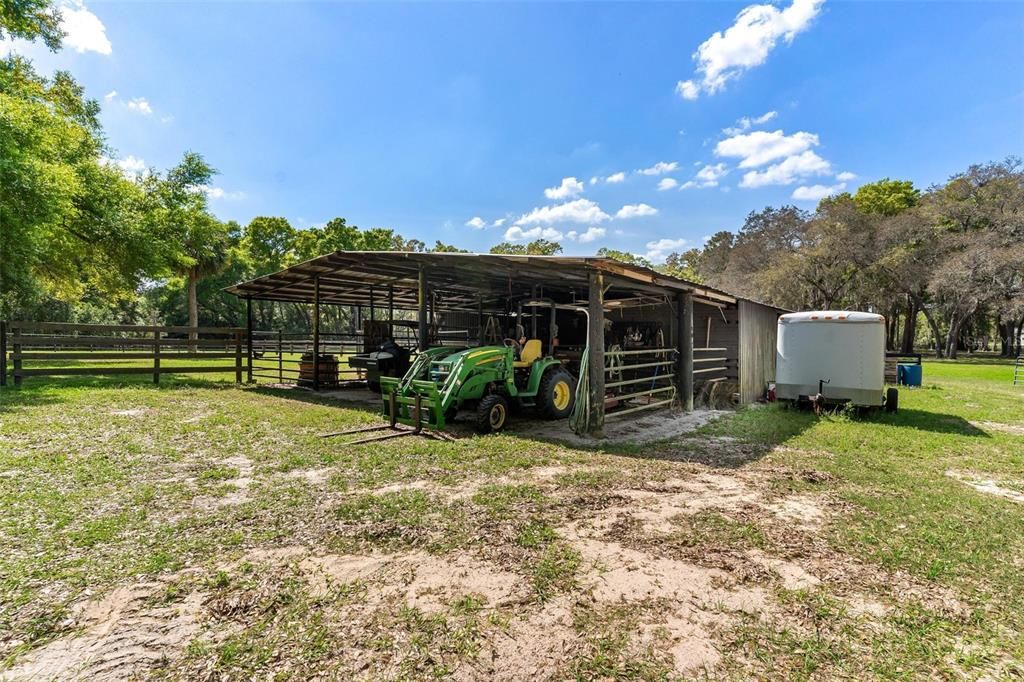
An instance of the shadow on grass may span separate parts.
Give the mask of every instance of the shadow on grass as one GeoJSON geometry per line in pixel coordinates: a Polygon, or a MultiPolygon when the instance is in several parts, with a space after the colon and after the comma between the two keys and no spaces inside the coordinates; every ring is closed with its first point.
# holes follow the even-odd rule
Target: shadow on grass
{"type": "Polygon", "coordinates": [[[990,434],[975,426],[965,419],[959,416],[916,409],[909,409],[901,408],[894,414],[878,413],[857,417],[856,421],[863,423],[875,423],[904,428],[910,428],[928,432],[988,438],[990,434]]]}
{"type": "Polygon", "coordinates": [[[37,406],[66,403],[70,400],[69,391],[83,390],[87,389],[104,390],[127,388],[158,391],[167,391],[185,388],[200,388],[212,390],[234,389],[240,386],[232,381],[173,374],[162,375],[160,385],[153,384],[151,376],[145,375],[73,376],[36,378],[26,378],[20,387],[16,387],[9,378],[8,383],[0,389],[0,413],[19,407],[37,406]]]}

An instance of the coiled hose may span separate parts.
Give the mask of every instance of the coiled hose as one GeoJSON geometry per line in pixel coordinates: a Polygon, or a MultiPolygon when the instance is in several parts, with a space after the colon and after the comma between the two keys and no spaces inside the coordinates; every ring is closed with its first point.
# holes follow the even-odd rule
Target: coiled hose
{"type": "Polygon", "coordinates": [[[570,429],[579,436],[589,432],[590,420],[589,373],[588,369],[589,361],[589,345],[586,345],[581,359],[576,391],[574,408],[569,418],[570,429]]]}

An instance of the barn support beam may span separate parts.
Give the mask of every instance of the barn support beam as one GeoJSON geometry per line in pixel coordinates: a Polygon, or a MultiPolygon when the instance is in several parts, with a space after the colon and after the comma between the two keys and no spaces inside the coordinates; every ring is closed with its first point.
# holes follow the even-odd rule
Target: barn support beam
{"type": "Polygon", "coordinates": [[[677,361],[677,386],[681,407],[687,411],[692,411],[694,407],[693,354],[693,295],[687,292],[680,292],[676,298],[676,309],[677,328],[676,339],[677,361]]]}
{"type": "Polygon", "coordinates": [[[597,270],[589,273],[588,310],[588,339],[589,355],[588,359],[589,401],[589,427],[588,434],[598,438],[603,437],[603,429],[605,413],[604,405],[605,387],[604,309],[603,305],[604,291],[603,274],[597,270]]]}
{"type": "Polygon", "coordinates": [[[313,331],[313,390],[318,392],[320,387],[319,374],[320,348],[320,280],[318,275],[314,277],[314,298],[313,331]]]}
{"type": "Polygon", "coordinates": [[[250,297],[246,297],[246,332],[247,364],[247,384],[253,384],[253,320],[252,301],[250,297]]]}
{"type": "Polygon", "coordinates": [[[427,286],[427,281],[425,268],[421,264],[418,274],[418,286],[417,290],[418,294],[418,347],[421,352],[427,350],[428,346],[428,312],[427,307],[428,303],[427,286]]]}

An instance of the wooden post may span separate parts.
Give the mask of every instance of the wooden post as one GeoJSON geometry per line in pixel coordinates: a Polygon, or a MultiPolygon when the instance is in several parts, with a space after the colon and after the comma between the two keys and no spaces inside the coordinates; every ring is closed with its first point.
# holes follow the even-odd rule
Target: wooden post
{"type": "Polygon", "coordinates": [[[319,391],[319,370],[320,348],[320,284],[319,275],[314,275],[314,304],[313,327],[313,391],[319,391]]]}
{"type": "Polygon", "coordinates": [[[14,327],[12,334],[12,349],[14,385],[19,388],[22,383],[22,379],[21,372],[22,368],[21,347],[21,332],[18,327],[14,327]]]}
{"type": "Polygon", "coordinates": [[[5,386],[7,383],[7,326],[5,321],[0,321],[0,386],[5,386]]]}
{"type": "Polygon", "coordinates": [[[253,384],[253,360],[254,356],[253,347],[253,314],[251,297],[246,297],[246,334],[247,340],[246,344],[247,350],[247,383],[253,384]]]}
{"type": "Polygon", "coordinates": [[[388,325],[388,335],[394,340],[394,329],[392,324],[394,316],[394,291],[393,286],[389,286],[388,293],[388,315],[387,319],[388,325]]]}
{"type": "Polygon", "coordinates": [[[692,411],[694,406],[693,399],[694,390],[693,369],[693,304],[692,295],[688,292],[680,292],[677,296],[676,302],[677,332],[676,337],[677,361],[676,365],[677,383],[681,407],[687,411],[692,411]]]}
{"type": "Polygon", "coordinates": [[[428,346],[427,331],[427,283],[425,270],[421,264],[419,269],[418,280],[418,348],[421,352],[427,350],[428,346]]]}
{"type": "Polygon", "coordinates": [[[374,291],[373,287],[370,287],[369,292],[369,318],[372,323],[375,319],[375,312],[374,291]]]}
{"type": "MultiPolygon", "coordinates": [[[[537,334],[538,321],[537,316],[537,309],[535,306],[531,306],[530,310],[531,320],[531,339],[537,339],[537,334]]],[[[534,285],[531,290],[533,300],[538,297],[538,292],[537,285],[534,285]]]]}
{"type": "Polygon", "coordinates": [[[242,333],[236,330],[234,334],[235,340],[235,377],[236,383],[242,383],[242,333]]]}
{"type": "Polygon", "coordinates": [[[283,383],[283,334],[280,328],[277,333],[278,368],[279,372],[279,383],[283,383]]]}
{"type": "Polygon", "coordinates": [[[158,386],[160,382],[161,366],[160,358],[161,346],[161,332],[158,328],[154,333],[153,352],[154,356],[153,367],[153,383],[158,386]]]}
{"type": "Polygon", "coordinates": [[[589,352],[588,365],[590,416],[590,425],[589,434],[598,438],[603,437],[605,384],[603,284],[603,274],[597,270],[589,273],[588,312],[588,340],[589,352]]]}

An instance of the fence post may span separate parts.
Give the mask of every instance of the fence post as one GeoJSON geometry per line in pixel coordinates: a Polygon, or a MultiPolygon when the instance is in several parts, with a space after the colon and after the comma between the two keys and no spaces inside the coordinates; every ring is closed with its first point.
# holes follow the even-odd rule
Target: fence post
{"type": "Polygon", "coordinates": [[[242,383],[242,337],[241,332],[236,331],[234,335],[235,337],[235,371],[236,383],[242,383]]]}
{"type": "Polygon", "coordinates": [[[282,331],[280,328],[277,333],[278,368],[279,372],[279,383],[283,383],[283,336],[282,331]]]}
{"type": "Polygon", "coordinates": [[[22,383],[22,379],[21,372],[22,368],[21,347],[21,329],[15,326],[12,333],[12,349],[14,385],[19,388],[22,383]]]}
{"type": "Polygon", "coordinates": [[[0,321],[0,386],[5,386],[7,383],[7,329],[5,321],[0,321]]]}
{"type": "Polygon", "coordinates": [[[246,297],[246,345],[247,349],[246,353],[247,357],[247,384],[253,384],[253,360],[254,356],[253,343],[253,318],[251,297],[246,297]]]}
{"type": "Polygon", "coordinates": [[[161,365],[160,363],[161,331],[158,327],[154,332],[154,340],[153,345],[154,349],[153,354],[153,383],[158,386],[160,382],[161,365]]]}

